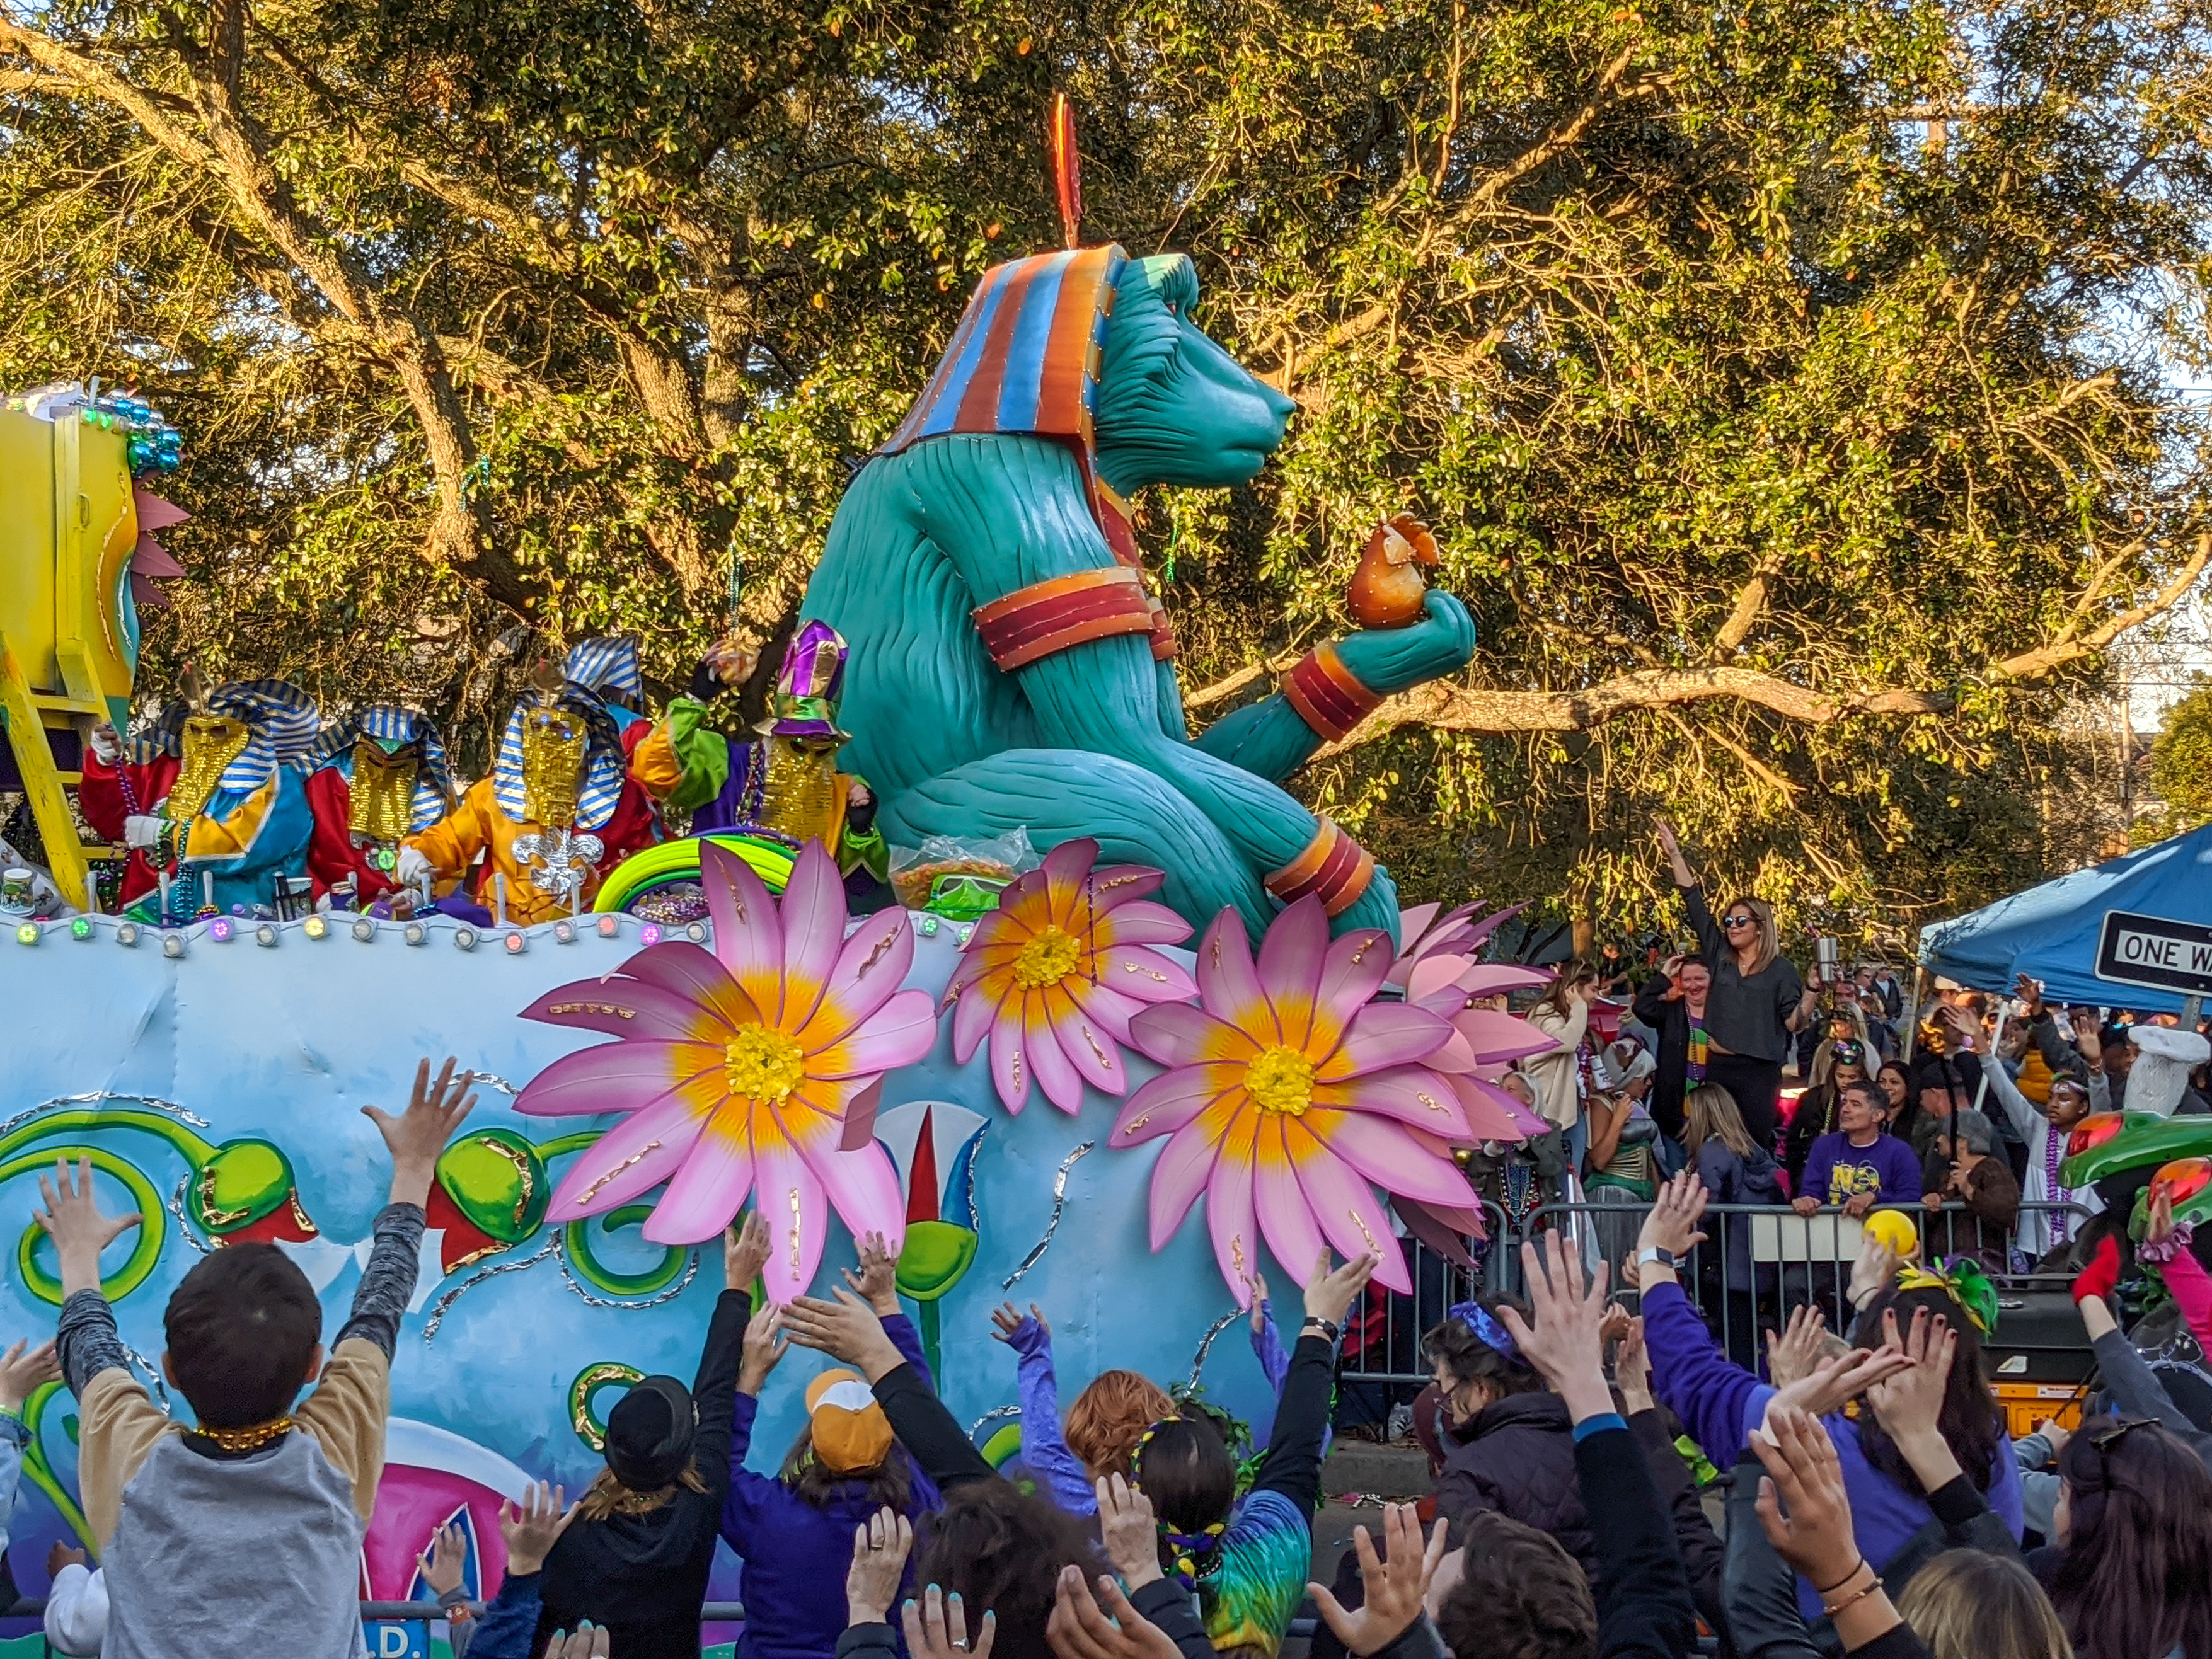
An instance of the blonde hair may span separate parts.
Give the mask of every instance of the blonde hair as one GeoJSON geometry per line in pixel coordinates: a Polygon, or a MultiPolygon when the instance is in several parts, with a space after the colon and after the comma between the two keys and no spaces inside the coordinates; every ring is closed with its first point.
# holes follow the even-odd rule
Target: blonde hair
{"type": "Polygon", "coordinates": [[[1174,1413],[1174,1403],[1164,1391],[1139,1373],[1119,1368],[1102,1372],[1075,1398],[1062,1418],[1062,1435],[1066,1444],[1095,1479],[1114,1473],[1128,1474],[1138,1443],[1151,1425],[1174,1413]]]}
{"type": "Polygon", "coordinates": [[[1700,1085],[1690,1091],[1686,1103],[1686,1146],[1692,1154],[1708,1140],[1718,1137],[1728,1148],[1741,1158],[1749,1158],[1755,1148],[1753,1141],[1741,1119],[1739,1106],[1727,1088],[1711,1083],[1700,1085]]]}
{"type": "Polygon", "coordinates": [[[1960,1547],[1938,1555],[1914,1575],[1899,1600],[1898,1611],[1936,1659],[2073,1659],[2073,1650],[2051,1601],[2026,1565],[2018,1559],[1960,1547]]]}
{"type": "Polygon", "coordinates": [[[611,1468],[602,1468],[577,1505],[580,1520],[600,1522],[617,1515],[635,1516],[647,1514],[662,1508],[672,1500],[678,1486],[696,1493],[705,1494],[708,1489],[695,1468],[687,1467],[675,1482],[650,1492],[637,1492],[622,1485],[611,1468]]]}
{"type": "Polygon", "coordinates": [[[1729,901],[1720,913],[1723,916],[1741,906],[1750,913],[1758,930],[1759,942],[1754,962],[1748,971],[1753,974],[1762,972],[1774,963],[1781,954],[1778,927],[1772,907],[1765,901],[1747,894],[1739,894],[1729,901]]]}

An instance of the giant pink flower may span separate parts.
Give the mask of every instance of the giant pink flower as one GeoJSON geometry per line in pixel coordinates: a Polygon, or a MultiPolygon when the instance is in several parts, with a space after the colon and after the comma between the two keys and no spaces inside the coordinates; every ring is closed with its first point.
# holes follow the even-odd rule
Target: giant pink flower
{"type": "Polygon", "coordinates": [[[1311,896],[1291,906],[1268,928],[1255,965],[1241,919],[1225,909],[1207,929],[1197,950],[1198,1006],[1155,1006],[1130,1021],[1135,1047],[1168,1069],[1130,1097],[1109,1144],[1121,1148],[1166,1134],[1150,1184],[1151,1242],[1156,1250],[1175,1232],[1202,1191],[1217,1262],[1233,1294],[1246,1305],[1261,1236],[1285,1270],[1303,1280],[1326,1242],[1346,1256],[1373,1251],[1381,1283],[1407,1292],[1413,1287],[1372,1181],[1391,1193],[1458,1212],[1474,1202],[1468,1182],[1443,1148],[1473,1133],[1458,1093],[1427,1061],[1454,1037],[1452,1024],[1433,1012],[1401,1005],[1370,1003],[1394,963],[1390,938],[1379,929],[1349,933],[1331,942],[1324,908],[1311,896]]]}
{"type": "Polygon", "coordinates": [[[1094,868],[1099,844],[1088,838],[1065,842],[1005,890],[997,908],[979,921],[945,994],[947,1004],[957,998],[953,1025],[954,1058],[964,1066],[988,1036],[994,1086],[1009,1113],[1018,1114],[1028,1100],[1032,1078],[1051,1103],[1071,1115],[1079,1110],[1085,1084],[1116,1097],[1127,1090],[1121,1048],[1131,1043],[1129,1021],[1146,1006],[1193,998],[1197,990],[1184,969],[1146,946],[1180,944],[1192,930],[1176,913],[1144,898],[1163,883],[1163,872],[1132,865],[1094,868]]]}
{"type": "Polygon", "coordinates": [[[839,870],[818,842],[809,842],[794,865],[780,909],[752,871],[732,854],[702,842],[701,872],[713,924],[713,951],[681,940],[652,945],[629,958],[615,974],[556,988],[524,1012],[526,1018],[616,1034],[623,1041],[580,1051],[550,1064],[520,1094],[515,1109],[534,1115],[629,1114],[582,1154],[554,1192],[547,1220],[556,1226],[607,1211],[668,1183],[642,1231],[653,1243],[684,1244],[715,1237],[753,1192],[775,1245],[763,1272],[771,1298],[786,1303],[810,1285],[826,1241],[828,1206],[854,1232],[882,1231],[895,1253],[902,1243],[904,1207],[891,1160],[872,1139],[848,1133],[848,1109],[889,1070],[919,1060],[933,1046],[937,1020],[928,993],[900,990],[915,950],[905,911],[894,908],[867,918],[851,933],[839,870]]]}

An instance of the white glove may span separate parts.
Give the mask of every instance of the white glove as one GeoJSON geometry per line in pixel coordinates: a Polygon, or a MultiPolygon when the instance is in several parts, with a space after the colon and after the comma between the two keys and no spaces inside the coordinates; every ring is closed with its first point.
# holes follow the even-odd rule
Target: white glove
{"type": "Polygon", "coordinates": [[[166,822],[162,817],[148,815],[131,815],[125,817],[124,837],[125,846],[135,849],[151,850],[158,846],[166,822]]]}
{"type": "Polygon", "coordinates": [[[105,764],[112,766],[119,762],[122,753],[118,737],[112,726],[102,721],[93,727],[90,736],[90,747],[94,756],[105,764]]]}
{"type": "Polygon", "coordinates": [[[417,848],[411,847],[403,847],[398,851],[394,872],[398,884],[403,886],[416,887],[428,885],[435,872],[430,860],[417,848]]]}

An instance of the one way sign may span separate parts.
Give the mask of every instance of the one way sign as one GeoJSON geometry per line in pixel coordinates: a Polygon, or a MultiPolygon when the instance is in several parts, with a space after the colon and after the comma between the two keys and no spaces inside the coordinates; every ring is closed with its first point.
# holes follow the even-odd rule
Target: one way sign
{"type": "Polygon", "coordinates": [[[2094,972],[2099,978],[2125,984],[2160,988],[2191,995],[2212,994],[2212,927],[2112,910],[2104,917],[2094,972]]]}

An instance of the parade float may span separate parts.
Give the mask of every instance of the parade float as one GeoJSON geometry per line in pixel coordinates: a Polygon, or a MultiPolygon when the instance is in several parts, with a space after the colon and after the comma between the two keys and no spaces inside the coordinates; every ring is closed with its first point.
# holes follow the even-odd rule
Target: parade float
{"type": "MultiPolygon", "coordinates": [[[[439,1164],[419,1280],[393,1370],[392,1455],[362,1571],[365,1596],[407,1597],[430,1532],[456,1518],[471,1537],[470,1585],[489,1595],[502,1565],[492,1507],[530,1477],[586,1481],[611,1399],[642,1373],[691,1374],[719,1281],[716,1235],[753,1206],[776,1241],[758,1293],[780,1301],[835,1279],[860,1232],[886,1236],[944,1397],[997,1457],[1019,1455],[1014,1363],[987,1316],[1003,1298],[1048,1307],[1063,1389],[1115,1364],[1194,1388],[1264,1429],[1273,1401],[1241,1338],[1218,1343],[1265,1273],[1291,1303],[1320,1251],[1376,1254],[1380,1285],[1410,1291],[1405,1237],[1462,1255],[1484,1227],[1455,1151],[1522,1136],[1526,1112],[1493,1082],[1508,1062],[1550,1045],[1493,1003],[1543,977],[1480,960],[1489,923],[1468,911],[1401,910],[1387,871],[1281,782],[1389,694],[1462,666],[1475,644],[1466,609],[1420,578],[1436,549],[1411,520],[1375,531],[1355,611],[1371,625],[1310,652],[1270,696],[1188,737],[1169,627],[1129,525],[1134,491],[1247,481],[1279,442],[1291,406],[1195,327],[1190,263],[1074,246],[992,269],[906,420],[848,487],[760,727],[723,732],[701,703],[643,708],[634,653],[593,641],[543,666],[502,726],[490,775],[464,788],[419,710],[319,710],[280,681],[178,688],[153,719],[126,720],[143,580],[164,567],[147,532],[177,516],[143,488],[175,447],[151,410],[69,388],[15,401],[0,425],[11,520],[0,584],[10,746],[48,848],[60,902],[16,894],[0,948],[10,1061],[0,1099],[0,1210],[15,1255],[0,1340],[51,1331],[59,1296],[51,1250],[31,1222],[35,1174],[60,1157],[90,1158],[105,1205],[140,1215],[103,1263],[122,1329],[158,1399],[161,1307],[199,1255],[254,1240],[290,1253],[339,1319],[360,1275],[386,1173],[362,1105],[402,1100],[418,1056],[453,1054],[476,1073],[482,1104],[439,1164]],[[63,790],[115,853],[104,890],[85,883],[63,790]]],[[[78,1536],[69,1396],[50,1387],[29,1403],[31,1502],[13,1531],[27,1592],[47,1539],[78,1536]]],[[[803,1424],[804,1355],[764,1399],[760,1443],[777,1454],[803,1424]]],[[[387,1626],[371,1643],[391,1656],[422,1647],[421,1627],[387,1626]]],[[[743,1593],[727,1556],[714,1595],[743,1593]]]]}

